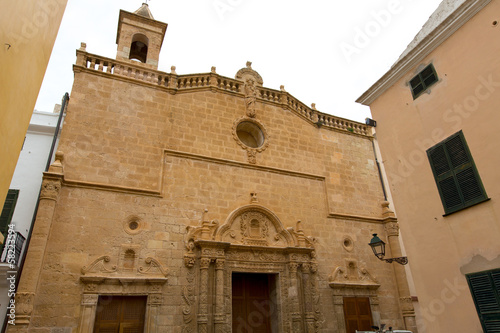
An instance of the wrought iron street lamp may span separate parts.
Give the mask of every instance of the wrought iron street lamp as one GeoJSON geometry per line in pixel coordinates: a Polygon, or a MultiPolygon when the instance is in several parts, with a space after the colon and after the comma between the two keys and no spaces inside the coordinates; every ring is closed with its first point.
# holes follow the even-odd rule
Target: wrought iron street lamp
{"type": "Polygon", "coordinates": [[[394,261],[402,265],[406,265],[408,262],[408,257],[385,258],[385,242],[382,241],[377,235],[378,234],[373,234],[373,238],[371,240],[369,244],[371,247],[374,253],[377,258],[388,263],[392,263],[394,261]]]}

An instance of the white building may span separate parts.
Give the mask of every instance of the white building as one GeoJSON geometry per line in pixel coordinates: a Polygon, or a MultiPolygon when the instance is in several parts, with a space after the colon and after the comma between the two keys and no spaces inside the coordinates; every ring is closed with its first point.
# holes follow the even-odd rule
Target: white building
{"type": "Polygon", "coordinates": [[[10,281],[6,279],[17,271],[25,246],[25,241],[28,237],[42,181],[42,175],[47,165],[55,131],[58,121],[61,105],[56,105],[53,112],[34,111],[30,123],[11,183],[8,195],[3,208],[0,220],[0,232],[4,232],[5,242],[7,242],[9,228],[15,232],[16,238],[15,265],[11,265],[7,257],[7,247],[2,247],[0,267],[0,325],[3,325],[9,300],[10,281]]]}

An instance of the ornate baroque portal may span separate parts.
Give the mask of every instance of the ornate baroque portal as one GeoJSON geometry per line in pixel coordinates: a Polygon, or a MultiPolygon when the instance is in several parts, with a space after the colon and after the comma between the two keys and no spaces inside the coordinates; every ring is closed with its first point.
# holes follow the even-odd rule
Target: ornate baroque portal
{"type": "Polygon", "coordinates": [[[216,221],[210,221],[205,213],[201,227],[188,227],[187,250],[185,257],[185,264],[189,271],[183,294],[186,305],[183,310],[185,326],[183,332],[231,332],[232,322],[232,273],[262,273],[276,276],[276,289],[271,291],[271,301],[276,303],[261,307],[250,313],[244,324],[249,330],[264,317],[272,317],[272,332],[318,332],[320,312],[318,304],[319,300],[317,284],[317,269],[316,254],[311,240],[305,236],[298,221],[296,231],[292,228],[285,229],[276,215],[266,208],[255,203],[240,208],[231,213],[224,224],[220,226],[216,221]]]}

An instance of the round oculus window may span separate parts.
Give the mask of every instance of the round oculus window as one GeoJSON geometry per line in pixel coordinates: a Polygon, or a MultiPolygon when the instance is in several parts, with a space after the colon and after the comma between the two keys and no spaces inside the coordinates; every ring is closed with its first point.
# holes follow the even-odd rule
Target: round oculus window
{"type": "Polygon", "coordinates": [[[262,130],[256,123],[248,121],[242,121],[237,125],[236,129],[236,133],[240,141],[247,146],[251,148],[257,148],[261,147],[264,143],[265,139],[264,134],[262,130]]]}

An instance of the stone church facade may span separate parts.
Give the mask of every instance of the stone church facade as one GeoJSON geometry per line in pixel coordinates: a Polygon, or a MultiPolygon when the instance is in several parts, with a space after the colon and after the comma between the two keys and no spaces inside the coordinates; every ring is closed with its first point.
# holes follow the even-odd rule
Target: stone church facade
{"type": "Polygon", "coordinates": [[[83,42],[74,65],[75,80],[56,160],[44,177],[38,215],[16,298],[16,326],[8,326],[9,331],[64,332],[345,332],[380,323],[416,331],[415,316],[403,266],[381,263],[367,246],[374,232],[387,242],[393,256],[400,256],[397,221],[385,200],[372,144],[370,126],[325,114],[305,105],[283,89],[264,88],[263,79],[248,63],[231,78],[217,74],[214,66],[209,73],[186,75],[158,71],[158,58],[167,25],[154,19],[146,4],[134,13],[120,11],[116,60],[88,53],[83,42]]]}

